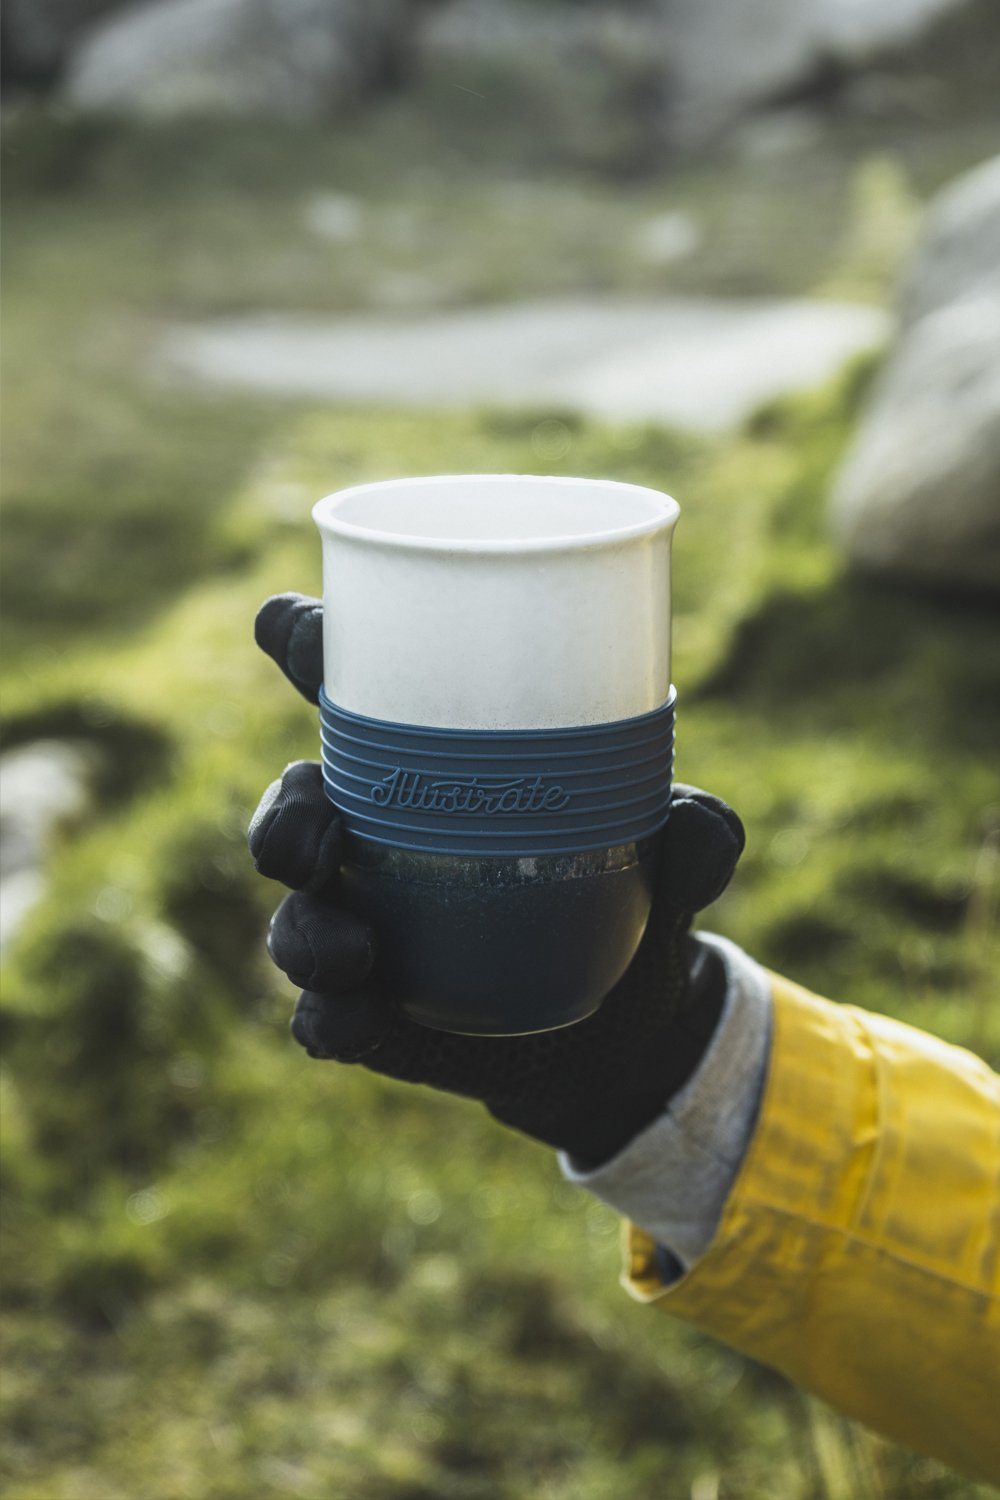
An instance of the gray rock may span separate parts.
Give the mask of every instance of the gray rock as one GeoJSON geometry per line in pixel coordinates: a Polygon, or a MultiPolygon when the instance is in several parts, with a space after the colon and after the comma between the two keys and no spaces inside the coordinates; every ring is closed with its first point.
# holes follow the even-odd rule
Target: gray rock
{"type": "Polygon", "coordinates": [[[697,141],[716,132],[750,109],[822,88],[825,80],[865,67],[887,51],[905,46],[946,13],[960,8],[966,0],[808,0],[659,0],[658,7],[672,60],[674,85],[669,122],[673,136],[697,141]]]}
{"type": "Polygon", "coordinates": [[[931,584],[1000,589],[1000,159],[969,174],[940,197],[929,213],[927,230],[906,277],[901,331],[831,497],[833,526],[849,560],[857,566],[931,584]]]}
{"type": "Polygon", "coordinates": [[[269,116],[291,120],[322,119],[341,111],[402,71],[409,45],[414,8],[409,0],[151,0],[110,19],[92,29],[68,71],[65,92],[66,101],[78,109],[165,119],[188,114],[269,116]]]}
{"type": "Polygon", "coordinates": [[[963,296],[979,296],[988,292],[1000,299],[1000,155],[965,174],[937,197],[928,213],[919,245],[905,277],[901,301],[901,315],[904,325],[911,325],[929,313],[963,296]]]}
{"type": "Polygon", "coordinates": [[[3,57],[3,77],[19,83],[47,83],[58,74],[84,30],[101,16],[123,7],[129,0],[4,0],[2,11],[3,57]]]}
{"type": "Polygon", "coordinates": [[[88,804],[94,756],[88,747],[59,741],[40,740],[11,749],[0,756],[0,948],[10,943],[29,912],[45,891],[44,863],[53,834],[60,824],[82,815],[88,804]]]}
{"type": "Polygon", "coordinates": [[[518,58],[552,78],[575,72],[582,80],[596,61],[610,79],[642,64],[641,79],[646,96],[654,95],[660,133],[674,142],[697,144],[761,107],[808,95],[841,75],[850,74],[911,43],[946,14],[970,4],[972,0],[652,0],[639,8],[627,1],[580,7],[526,5],[523,0],[451,0],[430,23],[427,35],[427,58],[454,68],[464,60],[473,64],[518,58]]]}

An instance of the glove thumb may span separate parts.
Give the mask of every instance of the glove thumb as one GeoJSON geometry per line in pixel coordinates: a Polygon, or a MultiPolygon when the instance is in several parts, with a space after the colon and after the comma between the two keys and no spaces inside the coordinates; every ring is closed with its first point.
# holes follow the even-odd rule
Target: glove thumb
{"type": "Polygon", "coordinates": [[[745,830],[737,814],[722,800],[698,788],[677,784],[664,834],[657,884],[657,898],[685,913],[694,914],[718,899],[729,883],[745,846],[745,830]]]}

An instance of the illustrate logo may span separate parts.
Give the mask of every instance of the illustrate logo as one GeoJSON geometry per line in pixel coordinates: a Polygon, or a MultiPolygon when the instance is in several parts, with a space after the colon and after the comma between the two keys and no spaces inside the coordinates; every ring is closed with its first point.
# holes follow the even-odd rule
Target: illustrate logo
{"type": "Polygon", "coordinates": [[[566,806],[571,798],[562,786],[544,782],[540,775],[532,779],[526,776],[501,780],[476,776],[429,778],[418,772],[406,771],[400,766],[371,788],[371,801],[379,806],[395,806],[406,809],[457,814],[471,814],[488,817],[500,814],[518,814],[558,810],[566,806]]]}

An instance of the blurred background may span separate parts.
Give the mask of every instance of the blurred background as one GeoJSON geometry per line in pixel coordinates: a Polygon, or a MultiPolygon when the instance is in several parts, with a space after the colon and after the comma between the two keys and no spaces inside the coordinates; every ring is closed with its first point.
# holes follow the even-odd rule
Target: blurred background
{"type": "Polygon", "coordinates": [[[708,923],[820,992],[908,1018],[997,1061],[1000,649],[1000,12],[987,0],[9,0],[4,7],[6,405],[2,808],[5,1463],[7,1500],[328,1500],[835,1500],[974,1496],[976,1488],[838,1418],[775,1376],[621,1295],[615,1217],[560,1181],[551,1154],[502,1131],[474,1106],[307,1061],[286,1035],[293,995],[264,959],[265,920],[281,893],[252,874],[243,832],[262,789],[291,758],[316,754],[314,716],[252,647],[253,612],[270,591],[320,587],[310,502],[348,482],[423,472],[504,470],[616,477],[671,490],[684,507],[675,550],[679,773],[732,801],[750,832],[743,871],[708,923]]]}

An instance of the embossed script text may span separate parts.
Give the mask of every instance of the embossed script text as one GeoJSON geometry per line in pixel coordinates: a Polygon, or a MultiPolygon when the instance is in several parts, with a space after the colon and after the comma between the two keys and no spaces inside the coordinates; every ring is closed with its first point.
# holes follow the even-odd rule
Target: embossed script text
{"type": "Polygon", "coordinates": [[[524,813],[559,810],[569,802],[569,795],[561,786],[525,776],[503,780],[492,778],[483,780],[476,776],[431,779],[419,773],[397,768],[371,789],[371,800],[377,805],[449,813],[489,816],[504,813],[524,813]]]}

